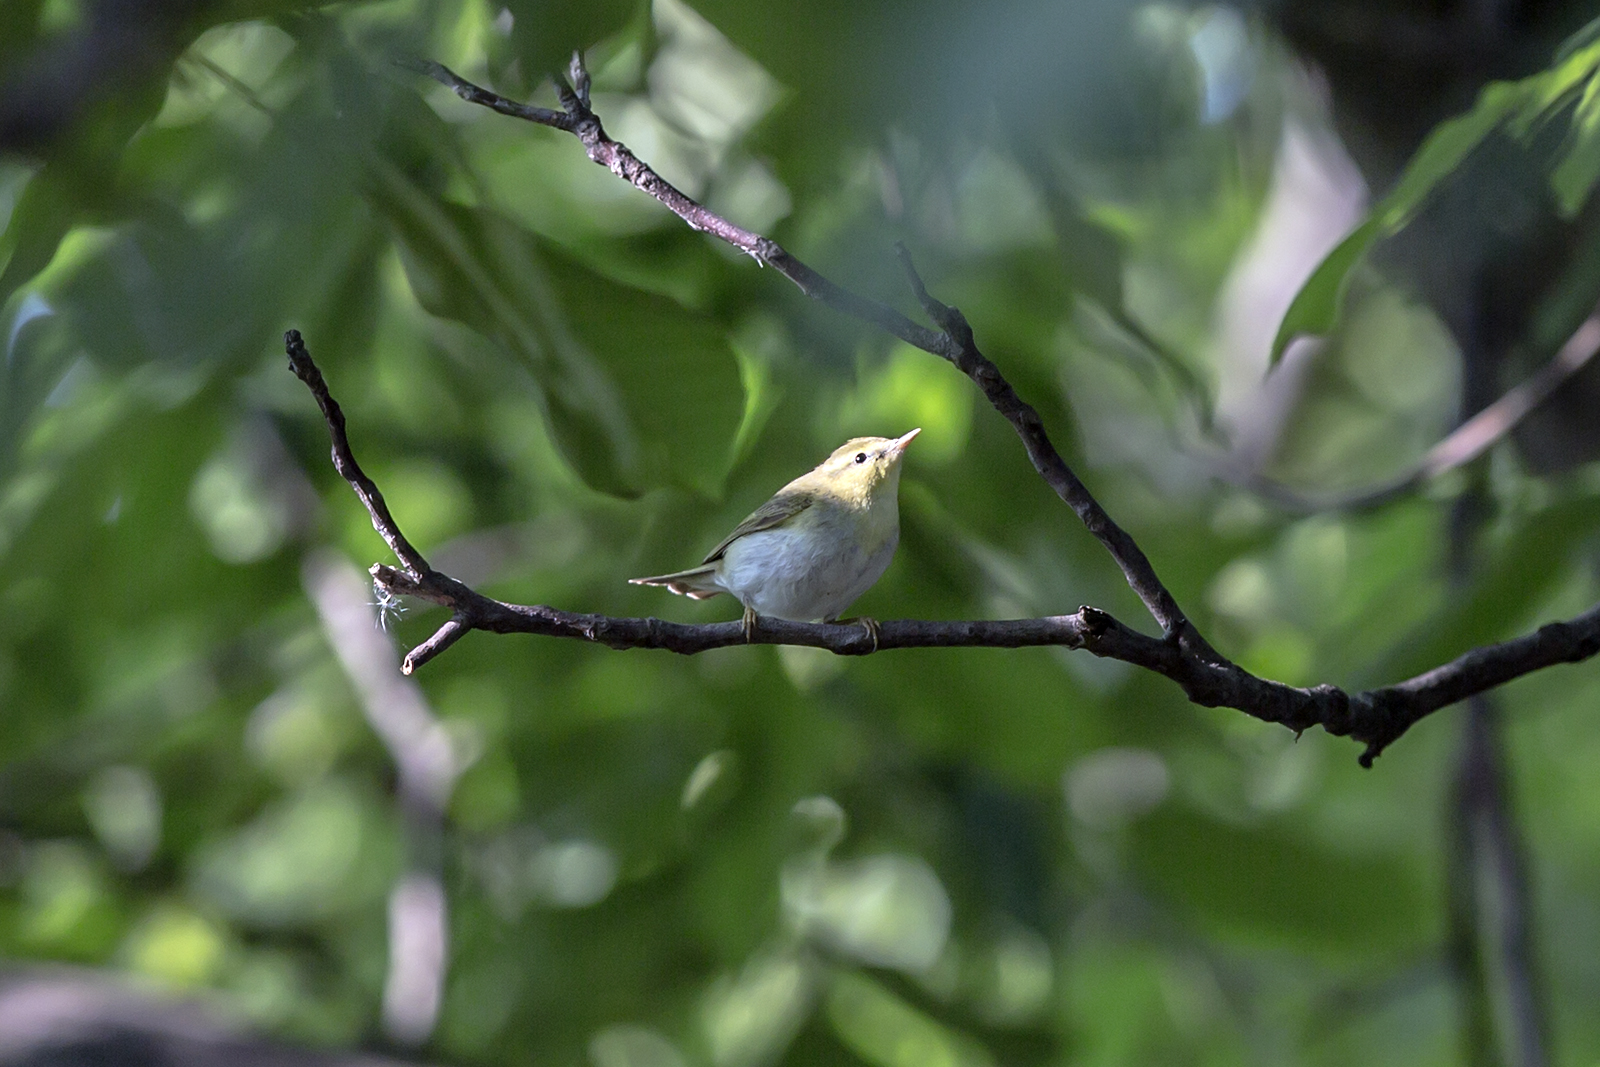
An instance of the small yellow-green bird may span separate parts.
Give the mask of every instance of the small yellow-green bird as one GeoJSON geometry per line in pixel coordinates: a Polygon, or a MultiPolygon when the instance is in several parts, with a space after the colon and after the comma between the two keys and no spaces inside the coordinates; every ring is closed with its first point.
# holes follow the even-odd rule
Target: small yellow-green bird
{"type": "MultiPolygon", "coordinates": [[[[745,635],[749,640],[757,615],[806,622],[833,621],[885,572],[897,547],[899,532],[897,493],[904,450],[921,430],[916,428],[897,438],[862,437],[849,440],[813,470],[791,481],[735,528],[696,567],[671,574],[629,580],[634,584],[658,586],[701,600],[727,591],[743,604],[745,635]]],[[[877,624],[863,618],[862,623],[876,642],[877,624]]]]}

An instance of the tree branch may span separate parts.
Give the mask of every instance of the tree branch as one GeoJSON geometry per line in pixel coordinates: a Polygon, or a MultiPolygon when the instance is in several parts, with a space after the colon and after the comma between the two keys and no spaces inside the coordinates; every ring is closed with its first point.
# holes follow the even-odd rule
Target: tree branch
{"type": "MultiPolygon", "coordinates": [[[[807,295],[832,308],[875,325],[908,344],[953,363],[972,379],[997,411],[1010,422],[1022,440],[1035,469],[1105,547],[1169,640],[1187,645],[1198,654],[1217,657],[1186,618],[1135,541],[1112,520],[1054,448],[1036,411],[1020,399],[995,365],[977,349],[970,326],[959,311],[930,298],[903,248],[899,253],[924,310],[939,329],[930,331],[889,306],[850,293],[792,256],[775,241],[738,226],[697,203],[663,179],[622,144],[610,138],[587,102],[587,93],[575,92],[560,76],[552,76],[564,113],[528,107],[471,84],[437,62],[406,58],[399,65],[430,76],[467,101],[532,122],[573,133],[582,142],[588,157],[662,203],[694,229],[711,234],[777,270],[807,295]]],[[[574,54],[571,71],[576,81],[588,85],[580,55],[574,54]]]]}
{"type": "Polygon", "coordinates": [[[419,574],[432,572],[427,562],[402,534],[389,512],[382,494],[356,463],[350,448],[342,409],[332,397],[320,372],[312,360],[298,331],[290,329],[284,337],[291,370],[308,386],[321,409],[332,439],[332,461],[337,471],[348,481],[371,516],[374,527],[408,570],[419,574]]]}
{"type": "Polygon", "coordinates": [[[1466,1052],[1473,1063],[1504,1064],[1508,1067],[1541,1067],[1550,1062],[1547,1013],[1534,953],[1533,910],[1525,853],[1527,848],[1513,813],[1497,708],[1487,696],[1476,695],[1467,702],[1463,751],[1452,790],[1447,882],[1451,956],[1464,992],[1466,1052]]]}
{"type": "Polygon", "coordinates": [[[746,643],[804,645],[848,656],[915,647],[1067,647],[1151,670],[1176,682],[1194,704],[1231,708],[1299,732],[1314,726],[1367,745],[1359,760],[1365,766],[1416,722],[1438,709],[1526,674],[1559,663],[1580,661],[1600,652],[1600,606],[1568,622],[1554,623],[1509,642],[1475,649],[1454,661],[1404,682],[1352,695],[1332,685],[1298,688],[1258,677],[1213,652],[1200,655],[1191,644],[1142,635],[1099,608],[1084,606],[1073,614],[1021,620],[932,621],[894,620],[880,622],[876,639],[855,623],[806,623],[759,617],[748,637],[740,620],[700,625],[562,611],[547,606],[510,604],[487,597],[427,566],[404,538],[350,449],[339,408],[298,333],[290,329],[284,338],[294,371],[311,390],[323,412],[333,440],[334,465],[361,498],[385,542],[405,547],[418,565],[373,565],[372,579],[391,594],[413,596],[451,608],[451,617],[428,639],[405,656],[401,670],[410,674],[473,629],[576,639],[620,649],[649,647],[687,655],[746,643]]]}
{"type": "Polygon", "coordinates": [[[313,392],[331,431],[335,465],[366,505],[375,525],[402,563],[401,569],[378,563],[370,570],[376,584],[392,593],[419,597],[451,608],[451,618],[405,658],[402,668],[408,675],[473,629],[572,638],[619,648],[657,648],[686,655],[748,642],[805,645],[848,655],[911,647],[1017,647],[1051,645],[1084,650],[1157,672],[1175,681],[1196,704],[1229,707],[1300,732],[1315,725],[1366,744],[1359,761],[1366,766],[1409,727],[1435,710],[1543,667],[1585,659],[1600,651],[1600,609],[1499,645],[1485,646],[1410,680],[1352,695],[1331,684],[1303,689],[1257,677],[1215,652],[1188,620],[1131,536],[1114,522],[1053,447],[1036,410],[1023,401],[978,346],[962,313],[930,296],[903,246],[898,252],[916,297],[937,330],[921,326],[889,306],[852,294],[800,262],[774,241],[728,222],[672,186],[606,133],[589,105],[588,75],[576,53],[570,69],[572,84],[553,76],[562,112],[516,103],[466,81],[435,62],[407,58],[399,64],[437,80],[468,102],[576,135],[591,159],[656,199],[696,230],[712,234],[775,269],[815,300],[881,328],[908,344],[955,363],[1018,433],[1036,470],[1104,546],[1164,632],[1161,640],[1142,634],[1097,608],[1084,606],[1074,614],[1023,620],[942,622],[903,620],[882,622],[875,637],[850,624],[808,624],[760,617],[748,635],[741,622],[695,625],[577,613],[494,601],[428,566],[395,525],[376,486],[362,472],[349,448],[342,415],[295,330],[285,334],[291,367],[313,392]]]}
{"type": "Polygon", "coordinates": [[[1385,483],[1346,494],[1319,498],[1304,495],[1276,481],[1260,476],[1248,480],[1246,486],[1289,511],[1306,514],[1330,511],[1363,511],[1375,508],[1419,487],[1442,474],[1470,463],[1515,429],[1518,424],[1600,352],[1600,307],[1573,332],[1551,360],[1476,414],[1466,420],[1424,455],[1411,470],[1385,483]]]}

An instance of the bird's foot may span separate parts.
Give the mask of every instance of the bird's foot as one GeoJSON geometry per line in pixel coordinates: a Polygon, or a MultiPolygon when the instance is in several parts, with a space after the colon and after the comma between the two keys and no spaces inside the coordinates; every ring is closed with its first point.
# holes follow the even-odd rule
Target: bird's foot
{"type": "Polygon", "coordinates": [[[838,622],[857,625],[863,628],[870,639],[872,646],[870,652],[874,653],[879,651],[879,642],[880,630],[879,623],[871,617],[864,616],[845,620],[834,620],[838,622]]]}
{"type": "Polygon", "coordinates": [[[746,605],[743,612],[742,621],[744,639],[747,644],[752,642],[757,620],[756,612],[750,606],[746,605]]]}

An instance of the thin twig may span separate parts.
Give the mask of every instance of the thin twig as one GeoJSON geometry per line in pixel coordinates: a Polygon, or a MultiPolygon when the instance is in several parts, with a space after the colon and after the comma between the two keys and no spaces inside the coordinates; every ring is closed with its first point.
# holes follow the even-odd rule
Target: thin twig
{"type": "Polygon", "coordinates": [[[1556,390],[1560,385],[1587,365],[1600,348],[1600,312],[1589,316],[1566,341],[1551,360],[1532,375],[1465,422],[1426,454],[1420,468],[1421,478],[1427,479],[1463,465],[1478,457],[1512,430],[1556,390]]]}
{"type": "Polygon", "coordinates": [[[308,387],[317,401],[329,428],[332,441],[332,460],[337,471],[348,481],[371,516],[374,527],[402,563],[413,573],[426,573],[432,571],[425,559],[409,542],[396,525],[378,488],[357,464],[350,448],[343,411],[331,395],[319,370],[311,359],[299,331],[290,329],[285,335],[285,346],[291,369],[308,387]]]}
{"type": "Polygon", "coordinates": [[[958,310],[930,297],[904,245],[897,245],[897,252],[917,299],[956,350],[948,357],[977,384],[995,409],[1013,425],[1039,474],[1074,511],[1090,532],[1103,544],[1121,568],[1129,584],[1161,626],[1168,639],[1188,644],[1194,652],[1213,660],[1221,660],[1188,621],[1136,542],[1113,520],[1064,461],[1049,440],[1037,411],[1021,399],[992,362],[977,349],[969,323],[958,310]]]}
{"type": "Polygon", "coordinates": [[[1246,486],[1287,510],[1303,514],[1333,511],[1359,512],[1378,507],[1416,489],[1442,474],[1472,462],[1506,436],[1565,382],[1590,363],[1600,348],[1600,308],[1579,326],[1548,363],[1459,426],[1424,455],[1409,471],[1380,485],[1345,494],[1319,497],[1306,495],[1263,476],[1249,479],[1246,486]]]}

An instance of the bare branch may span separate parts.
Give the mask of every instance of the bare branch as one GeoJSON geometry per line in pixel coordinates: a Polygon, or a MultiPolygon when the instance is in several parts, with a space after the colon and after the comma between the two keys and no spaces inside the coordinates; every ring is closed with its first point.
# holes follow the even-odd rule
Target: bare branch
{"type": "Polygon", "coordinates": [[[1600,308],[1580,325],[1548,363],[1477,414],[1467,419],[1428,452],[1410,471],[1383,484],[1351,493],[1324,497],[1307,496],[1269,479],[1259,477],[1249,480],[1248,487],[1290,511],[1306,514],[1329,511],[1362,511],[1375,508],[1417,488],[1440,475],[1472,462],[1501,440],[1566,381],[1590,363],[1600,348],[1600,308]]]}
{"type": "Polygon", "coordinates": [[[569,132],[573,132],[571,119],[563,112],[519,103],[482,89],[460,78],[439,63],[410,56],[401,56],[394,60],[396,65],[428,76],[449,88],[465,101],[492,109],[506,115],[569,132]]]}
{"type": "Polygon", "coordinates": [[[582,106],[589,107],[591,102],[590,89],[590,77],[580,51],[574,51],[569,66],[569,72],[574,90],[582,106]]]}
{"type": "MultiPolygon", "coordinates": [[[[404,674],[411,675],[418,668],[450,647],[472,628],[468,617],[458,612],[454,615],[429,638],[404,656],[401,669],[404,674]]],[[[374,581],[381,581],[377,572],[382,565],[373,565],[374,581]]]]}
{"type": "MultiPolygon", "coordinates": [[[[864,655],[892,649],[943,647],[1010,648],[1056,646],[1082,650],[1154,671],[1176,682],[1194,704],[1234,708],[1259,719],[1300,731],[1316,726],[1367,745],[1359,760],[1366,766],[1414,723],[1443,707],[1547,666],[1586,659],[1600,652],[1600,606],[1570,621],[1550,624],[1529,635],[1471,651],[1452,662],[1398,684],[1351,695],[1331,684],[1304,689],[1260,678],[1213,652],[1201,655],[1190,642],[1158,639],[1134,630],[1098,608],[1083,606],[1074,614],[1031,619],[956,621],[888,620],[879,623],[876,638],[854,623],[814,624],[759,617],[748,636],[740,620],[698,625],[563,611],[546,606],[509,604],[485,596],[432,568],[398,568],[378,563],[370,569],[374,581],[391,594],[417,597],[452,609],[450,619],[406,658],[403,670],[408,674],[473,629],[575,639],[619,649],[648,648],[688,655],[747,643],[800,645],[826,649],[840,655],[864,655]]],[[[407,543],[351,453],[335,404],[297,333],[290,330],[286,346],[299,352],[296,372],[318,395],[334,441],[335,465],[366,504],[375,526],[389,543],[407,543]]]]}
{"type": "Polygon", "coordinates": [[[431,570],[425,560],[400,531],[389,512],[381,492],[359,467],[350,449],[342,410],[331,396],[319,370],[311,359],[299,331],[291,329],[285,333],[285,344],[291,370],[308,386],[322,411],[332,438],[332,458],[335,468],[350,484],[371,516],[375,530],[381,535],[399,560],[412,572],[427,572],[431,570]]]}
{"type": "Polygon", "coordinates": [[[1220,659],[1188,621],[1136,542],[1113,520],[1064,461],[1049,440],[1037,411],[1021,399],[992,362],[977,349],[969,323],[958,310],[930,297],[903,244],[896,248],[917,298],[956,351],[948,357],[975,382],[995,409],[1011,424],[1022,440],[1036,470],[1110,553],[1130,585],[1171,640],[1182,642],[1197,654],[1215,661],[1220,659]]]}
{"type": "Polygon", "coordinates": [[[1470,462],[1504,437],[1569,378],[1587,365],[1600,348],[1600,311],[1586,319],[1547,364],[1480,412],[1469,419],[1427,453],[1421,464],[1420,477],[1427,479],[1470,462]]]}

